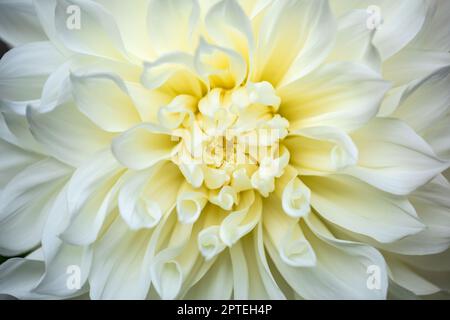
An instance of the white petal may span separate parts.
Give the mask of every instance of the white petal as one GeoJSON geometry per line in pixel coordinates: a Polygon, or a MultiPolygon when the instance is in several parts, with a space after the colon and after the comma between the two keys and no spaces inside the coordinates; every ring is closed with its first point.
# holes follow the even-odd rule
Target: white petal
{"type": "Polygon", "coordinates": [[[230,213],[222,222],[220,230],[220,235],[222,240],[227,246],[231,246],[248,233],[256,226],[260,219],[262,212],[262,201],[260,196],[253,191],[248,191],[241,195],[240,202],[234,211],[230,213]]]}
{"type": "Polygon", "coordinates": [[[383,77],[388,80],[393,82],[395,86],[406,84],[408,84],[412,81],[424,78],[428,76],[431,73],[450,65],[450,52],[445,52],[424,50],[423,48],[405,48],[383,63],[383,77]]]}
{"type": "Polygon", "coordinates": [[[195,264],[200,257],[197,247],[197,237],[200,227],[197,225],[177,223],[168,242],[167,247],[162,250],[153,258],[151,268],[152,282],[162,299],[175,299],[185,288],[189,286],[189,282],[190,276],[195,264]]]}
{"type": "Polygon", "coordinates": [[[305,77],[278,90],[278,94],[281,98],[280,114],[289,120],[291,130],[297,130],[304,127],[315,126],[335,126],[345,130],[352,130],[361,126],[377,114],[381,101],[389,87],[388,83],[381,79],[380,75],[363,65],[343,62],[325,65],[305,77]]]}
{"type": "Polygon", "coordinates": [[[116,204],[116,195],[122,181],[119,179],[122,175],[124,169],[117,162],[107,149],[96,154],[82,166],[76,170],[69,183],[67,194],[67,198],[68,206],[71,218],[68,228],[61,234],[61,238],[68,243],[76,245],[87,245],[92,243],[96,240],[106,218],[111,212],[116,204]]]}
{"type": "Polygon", "coordinates": [[[390,273],[390,277],[395,283],[412,292],[418,295],[428,295],[441,291],[438,287],[432,283],[428,281],[415,272],[407,265],[399,260],[390,256],[385,258],[388,265],[390,273]]]}
{"type": "MultiPolygon", "coordinates": [[[[99,4],[91,1],[77,0],[50,0],[48,4],[43,5],[37,1],[38,9],[43,10],[47,19],[52,19],[54,13],[54,21],[53,30],[47,31],[56,34],[61,43],[68,49],[78,53],[103,57],[119,60],[123,59],[126,53],[121,37],[121,34],[114,20],[114,17],[99,4]],[[69,21],[68,6],[75,5],[80,9],[80,25],[78,30],[76,25],[74,28],[68,28],[69,21]]],[[[50,21],[45,24],[50,24],[50,21]]],[[[69,11],[72,15],[74,13],[69,11]]]]}
{"type": "Polygon", "coordinates": [[[422,0],[394,1],[388,1],[384,0],[381,5],[381,13],[384,21],[378,32],[375,34],[374,43],[379,50],[383,60],[385,60],[400,50],[410,42],[417,34],[421,29],[423,25],[427,11],[427,5],[426,1],[422,0]]]}
{"type": "Polygon", "coordinates": [[[380,72],[381,68],[381,58],[377,49],[372,43],[374,32],[367,27],[366,22],[368,18],[367,12],[364,10],[353,10],[338,18],[338,32],[335,46],[328,57],[326,62],[341,61],[349,61],[360,62],[365,64],[375,71],[380,72]]]}
{"type": "Polygon", "coordinates": [[[382,0],[378,1],[368,0],[330,0],[330,4],[334,10],[335,14],[339,16],[351,10],[357,9],[366,10],[371,6],[376,6],[379,11],[375,14],[367,12],[367,19],[380,19],[382,23],[377,29],[375,34],[374,43],[379,50],[384,61],[385,60],[405,47],[416,36],[423,26],[425,18],[427,14],[428,2],[424,0],[416,0],[398,1],[382,0]]]}
{"type": "Polygon", "coordinates": [[[448,13],[450,10],[450,3],[445,0],[434,0],[429,3],[428,15],[420,32],[412,43],[412,47],[417,48],[421,48],[429,50],[444,52],[450,52],[450,23],[448,19],[448,13]]]}
{"type": "Polygon", "coordinates": [[[4,189],[0,197],[0,243],[1,253],[11,255],[23,253],[31,249],[40,243],[42,232],[49,208],[53,203],[55,196],[55,191],[64,183],[71,171],[68,167],[52,159],[44,159],[28,167],[12,179],[4,189]]]}
{"type": "Polygon", "coordinates": [[[106,131],[117,132],[124,131],[141,122],[141,120],[132,100],[123,81],[118,76],[111,74],[97,74],[79,75],[71,74],[72,91],[75,102],[80,110],[89,118],[100,127],[106,131]],[[99,94],[106,91],[109,94],[99,94]]]}
{"type": "Polygon", "coordinates": [[[177,167],[170,163],[158,165],[144,171],[139,171],[130,175],[130,178],[125,181],[119,193],[118,204],[121,215],[131,229],[151,228],[160,222],[161,218],[174,208],[179,187],[183,181],[182,176],[177,167]]]}
{"type": "Polygon", "coordinates": [[[284,171],[285,173],[277,180],[275,188],[276,195],[281,199],[282,207],[286,214],[293,218],[300,218],[310,213],[310,200],[311,192],[298,177],[298,171],[291,166],[287,166],[284,171]]]}
{"type": "Polygon", "coordinates": [[[81,294],[87,291],[86,281],[89,273],[92,257],[92,251],[90,247],[75,246],[62,242],[58,235],[66,228],[70,218],[70,214],[67,207],[67,183],[66,187],[60,192],[49,211],[42,235],[42,245],[43,257],[45,261],[45,272],[37,285],[32,291],[40,294],[53,295],[67,298],[81,294]],[[72,266],[76,266],[80,268],[80,288],[67,286],[72,266]]]}
{"type": "Polygon", "coordinates": [[[63,63],[63,57],[51,43],[47,42],[36,42],[20,46],[9,51],[3,56],[0,62],[0,94],[2,98],[15,101],[27,101],[39,99],[45,82],[50,74],[57,69],[59,65],[63,63]]]}
{"type": "Polygon", "coordinates": [[[401,119],[411,126],[417,132],[422,133],[427,129],[433,127],[437,121],[450,112],[450,93],[448,89],[450,86],[450,66],[438,70],[422,80],[408,87],[403,95],[399,106],[391,116],[401,119]]]}
{"type": "Polygon", "coordinates": [[[22,258],[13,258],[3,263],[0,267],[0,294],[7,294],[15,297],[19,299],[56,299],[56,296],[49,296],[33,293],[32,290],[38,282],[44,271],[45,264],[42,261],[30,260],[22,258]]]}
{"type": "Polygon", "coordinates": [[[28,108],[27,115],[28,122],[32,133],[36,140],[40,142],[48,153],[60,160],[70,165],[77,167],[97,152],[108,147],[111,142],[113,136],[97,127],[77,109],[73,103],[69,103],[60,106],[52,111],[45,113],[40,113],[32,108],[28,108]]]}
{"type": "MultiPolygon", "coordinates": [[[[289,285],[294,289],[297,294],[306,299],[386,299],[387,277],[384,260],[380,253],[373,248],[360,244],[335,239],[318,220],[314,218],[313,225],[308,221],[309,228],[303,224],[302,229],[317,255],[317,265],[313,268],[294,268],[284,264],[277,254],[273,246],[266,237],[265,242],[266,247],[278,270],[289,285]],[[380,290],[369,290],[366,285],[368,277],[367,268],[372,264],[380,267],[380,290]]],[[[314,216],[310,215],[307,219],[311,220],[314,216]]]]}
{"type": "Polygon", "coordinates": [[[311,127],[297,130],[289,136],[283,143],[290,151],[291,157],[291,164],[300,174],[307,175],[320,175],[337,171],[356,164],[358,159],[358,151],[350,136],[340,129],[332,127],[311,127]]]}
{"type": "Polygon", "coordinates": [[[94,249],[94,258],[91,271],[89,275],[90,293],[90,299],[97,299],[113,300],[118,299],[145,299],[150,285],[150,271],[148,265],[150,261],[146,260],[146,251],[148,247],[151,234],[148,230],[139,232],[130,231],[127,224],[118,217],[108,229],[102,239],[95,244],[94,249]]]}
{"type": "Polygon", "coordinates": [[[363,128],[351,135],[359,151],[359,160],[357,166],[347,168],[343,171],[352,175],[385,191],[395,194],[407,194],[429,181],[439,173],[448,168],[450,164],[437,158],[429,145],[408,126],[398,120],[386,118],[377,118],[363,128]]]}
{"type": "Polygon", "coordinates": [[[144,69],[141,79],[143,85],[149,89],[153,89],[157,88],[166,89],[176,95],[185,94],[200,98],[204,95],[206,87],[199,76],[196,73],[194,65],[194,56],[183,52],[173,52],[161,56],[156,60],[150,63],[144,63],[144,69]]]}
{"type": "Polygon", "coordinates": [[[132,6],[121,0],[97,0],[113,17],[121,33],[125,49],[142,60],[147,60],[155,57],[155,51],[148,36],[147,29],[148,0],[134,0],[132,6]]]}
{"type": "Polygon", "coordinates": [[[179,221],[184,224],[192,224],[198,220],[208,200],[207,192],[205,188],[193,188],[190,184],[186,183],[180,188],[178,193],[176,205],[177,213],[179,221]]]}
{"type": "Polygon", "coordinates": [[[17,46],[23,44],[38,41],[46,40],[46,36],[42,29],[36,16],[35,9],[34,11],[32,0],[8,0],[0,2],[0,37],[7,43],[13,46],[17,46]]]}
{"type": "Polygon", "coordinates": [[[200,8],[196,0],[151,0],[148,8],[147,23],[150,40],[156,52],[160,54],[172,51],[179,51],[192,52],[192,48],[195,48],[198,40],[196,31],[200,12],[200,8]]]}
{"type": "Polygon", "coordinates": [[[224,253],[215,261],[213,265],[203,278],[193,287],[190,290],[184,297],[184,299],[202,300],[207,299],[229,300],[232,296],[233,284],[233,275],[228,253],[224,253]]]}
{"type": "Polygon", "coordinates": [[[238,52],[247,60],[252,52],[254,44],[253,34],[250,20],[249,19],[240,6],[235,0],[225,0],[219,2],[209,10],[205,18],[205,26],[208,33],[211,37],[216,45],[232,49],[238,52]]]}
{"type": "Polygon", "coordinates": [[[178,141],[171,136],[169,131],[158,126],[144,123],[133,128],[127,131],[118,137],[114,139],[112,146],[112,150],[115,157],[125,166],[132,169],[139,170],[150,167],[160,161],[170,159],[178,142],[178,141]]]}
{"type": "Polygon", "coordinates": [[[292,218],[283,213],[280,199],[274,196],[271,196],[264,201],[264,211],[263,220],[265,235],[270,238],[271,242],[278,252],[279,256],[285,264],[294,267],[314,267],[316,264],[316,255],[309,243],[300,227],[298,218],[292,218]]]}
{"type": "Polygon", "coordinates": [[[0,192],[7,184],[12,178],[18,174],[27,167],[32,164],[39,161],[42,158],[37,154],[24,150],[7,142],[0,138],[0,153],[2,156],[0,159],[0,192]]]}
{"type": "Polygon", "coordinates": [[[391,242],[402,238],[408,235],[420,232],[425,226],[417,220],[414,209],[405,197],[396,196],[376,189],[351,177],[339,176],[328,176],[326,177],[303,177],[303,181],[311,190],[311,204],[320,215],[330,221],[344,228],[354,232],[364,234],[381,242],[391,242]]]}
{"type": "Polygon", "coordinates": [[[336,26],[327,1],[321,1],[300,0],[298,1],[274,1],[266,12],[259,31],[259,42],[257,47],[256,58],[257,65],[252,76],[252,81],[260,81],[265,80],[271,82],[276,88],[279,83],[289,83],[305,75],[322,63],[332,46],[334,41],[336,26]]]}
{"type": "Polygon", "coordinates": [[[194,62],[196,70],[211,87],[216,87],[231,88],[236,87],[242,84],[247,75],[247,66],[243,57],[236,51],[210,44],[201,39],[200,43],[195,53],[194,62]]]}

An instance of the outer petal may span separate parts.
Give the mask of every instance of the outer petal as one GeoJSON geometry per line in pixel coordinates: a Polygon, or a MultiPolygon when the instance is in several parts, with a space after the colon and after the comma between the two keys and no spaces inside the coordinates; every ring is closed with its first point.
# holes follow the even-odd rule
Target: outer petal
{"type": "Polygon", "coordinates": [[[368,17],[366,11],[360,10],[353,10],[338,18],[338,31],[335,46],[328,57],[326,62],[339,61],[350,61],[363,63],[370,67],[373,70],[379,72],[381,69],[381,58],[377,49],[372,42],[375,32],[366,27],[366,22],[368,17]]]}
{"type": "Polygon", "coordinates": [[[17,46],[26,43],[47,40],[46,36],[42,29],[36,16],[36,14],[32,4],[32,0],[7,0],[0,3],[0,37],[6,42],[13,46],[17,46]]]}
{"type": "Polygon", "coordinates": [[[95,0],[99,3],[113,16],[121,33],[125,49],[134,55],[143,60],[153,59],[155,56],[155,51],[148,37],[147,28],[148,0],[134,0],[132,5],[125,1],[121,0],[95,0]]]}
{"type": "Polygon", "coordinates": [[[449,163],[438,159],[427,143],[421,138],[410,128],[399,120],[384,118],[377,118],[363,128],[352,134],[353,139],[359,150],[359,160],[357,166],[348,168],[343,171],[371,184],[381,189],[394,194],[407,194],[429,181],[439,173],[449,167],[449,163]]]}
{"type": "Polygon", "coordinates": [[[265,240],[266,247],[278,270],[289,285],[294,289],[297,294],[306,299],[382,299],[386,298],[387,280],[384,260],[380,253],[371,247],[362,244],[335,239],[317,217],[310,215],[307,221],[308,226],[301,224],[308,240],[317,254],[317,266],[313,268],[293,268],[283,263],[277,256],[270,242],[265,240]],[[369,290],[367,286],[367,268],[371,265],[378,265],[381,272],[381,283],[380,290],[369,290]]]}
{"type": "Polygon", "coordinates": [[[143,228],[151,228],[158,224],[163,216],[171,212],[175,205],[178,191],[183,181],[183,178],[177,167],[171,163],[166,163],[161,165],[157,165],[144,171],[139,171],[131,175],[130,179],[127,179],[120,191],[118,201],[119,208],[121,215],[130,228],[135,230],[143,228]]]}
{"type": "Polygon", "coordinates": [[[328,176],[326,177],[303,177],[303,181],[311,190],[311,204],[319,214],[331,222],[351,231],[369,236],[381,242],[391,242],[402,238],[408,235],[420,232],[425,226],[418,221],[414,209],[406,198],[396,196],[380,191],[353,178],[342,176],[328,176]]]}
{"type": "Polygon", "coordinates": [[[31,132],[36,139],[43,145],[45,150],[58,159],[68,164],[76,167],[80,165],[94,154],[108,147],[112,139],[112,134],[106,132],[100,129],[96,126],[77,109],[73,103],[69,103],[60,106],[51,112],[45,113],[40,113],[30,107],[27,113],[27,117],[31,132]]]}
{"type": "MultiPolygon", "coordinates": [[[[113,16],[99,4],[95,2],[83,0],[56,0],[55,7],[55,31],[58,37],[64,45],[68,49],[79,53],[121,60],[127,54],[123,44],[120,31],[117,26],[113,16]],[[67,8],[71,5],[76,5],[81,9],[80,16],[82,17],[81,22],[80,29],[70,30],[67,26],[67,8]]],[[[51,15],[48,13],[48,19],[51,15]]]]}
{"type": "Polygon", "coordinates": [[[421,276],[413,270],[406,264],[392,256],[386,256],[386,261],[388,265],[390,278],[397,284],[406,289],[412,292],[417,295],[428,295],[436,293],[440,291],[440,288],[435,285],[421,276]]]}
{"type": "Polygon", "coordinates": [[[213,6],[208,12],[205,18],[205,27],[208,33],[211,37],[216,45],[232,49],[237,52],[248,61],[250,60],[254,49],[254,42],[253,33],[250,20],[238,3],[234,0],[224,0],[213,6]]]}
{"type": "Polygon", "coordinates": [[[112,149],[115,156],[122,164],[131,169],[139,170],[150,167],[160,161],[170,159],[178,142],[167,130],[152,124],[141,124],[127,131],[113,141],[112,149]]]}
{"type": "Polygon", "coordinates": [[[42,231],[48,214],[49,207],[53,204],[55,196],[55,190],[58,190],[67,178],[71,171],[68,167],[52,159],[45,159],[28,167],[10,181],[3,191],[0,197],[0,250],[3,255],[13,255],[22,253],[30,250],[40,243],[42,231]]]}
{"type": "Polygon", "coordinates": [[[90,293],[91,299],[145,299],[150,286],[150,269],[148,265],[151,262],[145,259],[146,250],[150,241],[151,231],[146,230],[139,232],[130,231],[128,227],[120,217],[117,217],[101,239],[94,245],[94,258],[92,268],[89,275],[90,293]]]}
{"type": "MultiPolygon", "coordinates": [[[[0,95],[3,100],[18,101],[30,101],[37,100],[41,97],[41,92],[45,82],[51,73],[62,63],[64,58],[50,42],[36,42],[23,45],[13,49],[6,53],[2,58],[0,64],[0,95]]],[[[24,113],[24,108],[21,113],[24,113]]]]}
{"type": "MultiPolygon", "coordinates": [[[[423,0],[392,1],[388,0],[380,0],[376,1],[370,0],[331,0],[330,3],[333,10],[338,16],[350,10],[357,9],[367,10],[371,6],[376,5],[379,9],[383,23],[379,28],[375,34],[374,43],[379,50],[384,61],[385,60],[406,46],[418,33],[421,29],[425,20],[428,6],[427,1],[423,0]]],[[[373,18],[368,13],[367,18],[373,18]]]]}
{"type": "Polygon", "coordinates": [[[67,199],[70,215],[70,222],[68,228],[61,234],[61,238],[68,243],[76,245],[88,245],[94,242],[97,238],[104,223],[106,218],[109,217],[116,204],[116,199],[117,191],[122,181],[118,178],[122,177],[123,169],[107,149],[96,154],[82,166],[76,170],[69,183],[67,194],[67,199]]]}
{"type": "Polygon", "coordinates": [[[300,78],[314,69],[323,61],[333,44],[335,33],[335,22],[328,6],[328,1],[294,0],[296,1],[274,1],[265,13],[264,19],[258,32],[258,41],[256,56],[256,66],[252,77],[252,81],[261,81],[265,80],[271,82],[275,87],[281,83],[288,83],[300,78]]]}
{"type": "Polygon", "coordinates": [[[65,243],[59,238],[60,233],[64,231],[68,224],[70,219],[70,213],[67,206],[67,184],[58,195],[51,208],[49,208],[48,218],[45,224],[42,235],[42,248],[45,264],[45,271],[38,283],[32,292],[45,295],[54,295],[60,297],[68,298],[79,295],[88,291],[86,284],[87,279],[91,265],[92,255],[92,250],[90,247],[76,246],[65,243]],[[72,288],[67,285],[68,277],[71,265],[80,267],[80,288],[72,288]]]}
{"type": "Polygon", "coordinates": [[[81,111],[95,123],[104,130],[112,132],[117,132],[124,131],[137,124],[141,121],[139,114],[135,108],[133,102],[128,93],[126,86],[118,76],[110,74],[93,74],[81,76],[71,75],[72,90],[75,102],[81,111]],[[102,91],[109,94],[100,94],[102,91]]]}
{"type": "Polygon", "coordinates": [[[402,97],[399,105],[395,111],[391,116],[398,118],[404,121],[419,133],[426,132],[427,129],[433,127],[437,121],[450,112],[450,93],[448,89],[450,86],[450,66],[438,70],[420,81],[407,87],[402,97]]]}
{"type": "Polygon", "coordinates": [[[192,52],[192,48],[195,48],[198,40],[198,36],[196,31],[200,13],[200,8],[196,0],[151,0],[148,9],[147,23],[150,40],[156,52],[160,54],[166,53],[172,51],[179,51],[192,52]]]}
{"type": "Polygon", "coordinates": [[[233,284],[233,274],[230,259],[228,253],[225,252],[218,257],[211,268],[208,271],[188,292],[184,297],[184,299],[202,300],[207,299],[228,300],[232,298],[233,284]]]}
{"type": "Polygon", "coordinates": [[[305,175],[321,175],[338,171],[348,166],[356,164],[358,159],[358,151],[350,136],[338,128],[322,126],[324,127],[312,127],[301,129],[290,135],[283,143],[290,151],[291,156],[290,161],[291,165],[294,166],[299,173],[305,175]]]}
{"type": "Polygon", "coordinates": [[[296,130],[304,127],[317,126],[335,126],[345,130],[353,130],[363,125],[377,114],[381,101],[389,87],[388,83],[381,79],[379,75],[367,67],[352,63],[337,63],[324,66],[303,78],[279,89],[277,93],[282,101],[280,108],[280,114],[289,120],[291,130],[296,130]]]}
{"type": "Polygon", "coordinates": [[[49,296],[33,293],[32,291],[38,282],[44,271],[44,263],[40,261],[22,258],[12,258],[0,265],[0,294],[6,294],[21,299],[56,299],[58,296],[49,296]]]}
{"type": "Polygon", "coordinates": [[[3,189],[9,182],[12,178],[18,174],[27,167],[36,162],[42,159],[38,154],[24,150],[14,145],[7,142],[0,138],[0,154],[2,154],[0,161],[0,194],[3,189]]]}

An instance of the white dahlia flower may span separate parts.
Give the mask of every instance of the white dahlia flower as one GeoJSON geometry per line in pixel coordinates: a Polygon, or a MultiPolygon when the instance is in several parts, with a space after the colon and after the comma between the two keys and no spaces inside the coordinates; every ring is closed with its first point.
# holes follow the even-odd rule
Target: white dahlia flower
{"type": "Polygon", "coordinates": [[[39,0],[0,0],[0,37],[13,48],[0,61],[0,256],[9,257],[0,266],[0,293],[20,298],[43,299],[86,297],[94,299],[363,299],[447,297],[450,281],[450,185],[443,174],[450,165],[450,1],[444,0],[39,0]]]}

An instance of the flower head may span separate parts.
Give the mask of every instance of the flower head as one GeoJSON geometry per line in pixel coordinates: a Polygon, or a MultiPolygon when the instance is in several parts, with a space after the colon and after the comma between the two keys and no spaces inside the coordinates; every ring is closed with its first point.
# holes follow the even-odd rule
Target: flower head
{"type": "Polygon", "coordinates": [[[449,184],[442,174],[450,165],[449,106],[450,62],[449,1],[431,0],[378,1],[306,0],[137,0],[133,2],[93,0],[8,0],[0,2],[0,36],[13,47],[0,61],[0,254],[11,257],[26,254],[26,258],[11,258],[0,266],[0,292],[22,298],[69,298],[87,294],[91,299],[146,298],[175,298],[244,299],[250,298],[365,299],[403,298],[440,293],[448,285],[429,270],[449,271],[450,266],[444,258],[450,245],[449,184]]]}

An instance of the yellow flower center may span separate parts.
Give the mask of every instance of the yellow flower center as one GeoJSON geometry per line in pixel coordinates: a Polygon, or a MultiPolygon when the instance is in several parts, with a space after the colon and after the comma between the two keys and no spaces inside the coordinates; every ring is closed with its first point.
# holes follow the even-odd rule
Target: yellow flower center
{"type": "Polygon", "coordinates": [[[217,191],[217,204],[229,210],[240,192],[254,189],[266,197],[274,190],[275,179],[281,176],[289,161],[289,151],[279,142],[288,135],[289,122],[277,113],[281,101],[271,84],[267,82],[251,83],[234,89],[212,88],[201,100],[187,95],[179,95],[167,106],[160,109],[159,116],[160,123],[172,130],[172,135],[182,140],[173,159],[192,188],[204,188],[217,191]]]}

